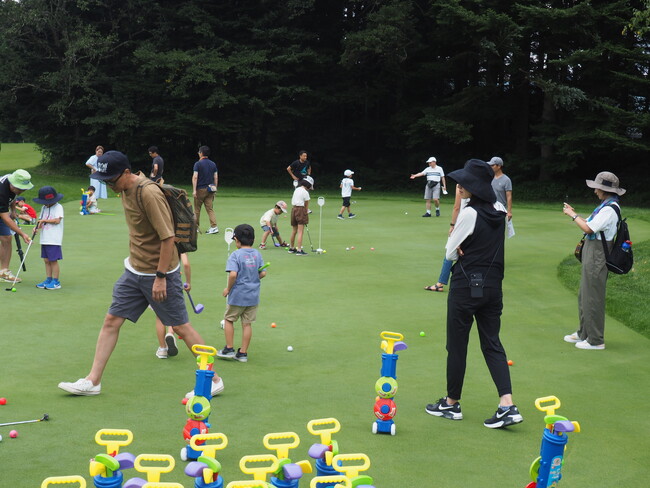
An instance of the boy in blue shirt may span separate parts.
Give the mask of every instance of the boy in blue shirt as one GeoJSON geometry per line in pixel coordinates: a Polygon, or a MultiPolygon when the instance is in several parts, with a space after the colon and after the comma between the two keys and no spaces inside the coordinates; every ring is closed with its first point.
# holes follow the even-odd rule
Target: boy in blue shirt
{"type": "Polygon", "coordinates": [[[266,275],[266,271],[258,271],[264,264],[261,253],[256,249],[252,248],[254,241],[254,230],[249,224],[240,224],[234,230],[233,238],[238,249],[231,254],[227,261],[226,270],[228,277],[227,287],[223,291],[223,296],[227,298],[227,306],[224,316],[224,329],[227,345],[216,353],[219,358],[233,359],[242,362],[247,362],[248,358],[247,351],[252,335],[251,323],[255,321],[260,295],[260,280],[266,275]],[[234,346],[234,323],[241,318],[242,328],[242,345],[235,353],[234,346]]]}

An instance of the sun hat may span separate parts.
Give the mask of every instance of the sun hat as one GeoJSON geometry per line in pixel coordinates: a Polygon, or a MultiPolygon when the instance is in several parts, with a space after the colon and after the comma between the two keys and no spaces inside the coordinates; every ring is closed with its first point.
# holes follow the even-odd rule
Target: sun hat
{"type": "Polygon", "coordinates": [[[38,193],[38,197],[34,198],[33,197],[33,201],[39,204],[48,205],[56,203],[61,200],[64,196],[63,194],[59,193],[51,186],[45,186],[40,188],[38,193]]]}
{"type": "Polygon", "coordinates": [[[349,177],[355,173],[349,169],[344,171],[344,176],[349,177]]]}
{"type": "Polygon", "coordinates": [[[429,163],[433,162],[437,162],[437,159],[434,157],[429,157],[427,161],[425,162],[429,163]]]}
{"type": "Polygon", "coordinates": [[[110,180],[119,176],[127,169],[131,170],[131,166],[127,156],[118,151],[109,151],[100,156],[99,155],[96,165],[98,170],[92,174],[92,179],[103,180],[110,180]]]}
{"type": "Polygon", "coordinates": [[[488,164],[491,166],[494,165],[503,166],[504,163],[503,162],[502,158],[498,157],[494,156],[496,157],[492,157],[488,164]]]}
{"type": "Polygon", "coordinates": [[[309,187],[313,189],[314,183],[314,181],[312,177],[310,176],[306,176],[299,182],[299,186],[302,185],[302,182],[306,182],[311,186],[309,187]]]}
{"type": "Polygon", "coordinates": [[[491,183],[494,177],[494,172],[486,162],[478,159],[470,159],[465,164],[464,168],[453,171],[446,176],[454,180],[473,195],[482,200],[492,203],[496,203],[496,196],[492,187],[491,183]]]}
{"type": "Polygon", "coordinates": [[[281,200],[276,203],[276,206],[280,208],[284,214],[285,213],[287,212],[287,203],[281,200]]]}
{"type": "Polygon", "coordinates": [[[615,193],[620,196],[626,193],[626,190],[619,187],[619,181],[618,177],[614,174],[610,172],[601,172],[596,176],[595,180],[586,180],[587,187],[598,189],[611,193],[615,193]]]}
{"type": "Polygon", "coordinates": [[[21,190],[28,190],[32,189],[34,185],[31,182],[31,177],[30,173],[24,170],[20,169],[13,172],[13,173],[8,176],[8,180],[11,185],[21,190]]]}

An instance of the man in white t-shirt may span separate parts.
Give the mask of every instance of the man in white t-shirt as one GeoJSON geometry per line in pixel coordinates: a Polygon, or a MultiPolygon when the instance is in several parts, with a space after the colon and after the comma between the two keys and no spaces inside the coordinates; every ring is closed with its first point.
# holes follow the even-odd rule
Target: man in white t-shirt
{"type": "Polygon", "coordinates": [[[421,217],[431,217],[431,201],[434,200],[436,212],[436,217],[440,216],[439,200],[440,194],[440,189],[442,184],[443,194],[447,194],[445,177],[443,168],[437,165],[437,161],[435,157],[430,157],[426,162],[430,165],[419,173],[410,175],[410,179],[414,179],[422,176],[426,176],[427,183],[425,189],[424,198],[426,202],[426,213],[421,217]]]}

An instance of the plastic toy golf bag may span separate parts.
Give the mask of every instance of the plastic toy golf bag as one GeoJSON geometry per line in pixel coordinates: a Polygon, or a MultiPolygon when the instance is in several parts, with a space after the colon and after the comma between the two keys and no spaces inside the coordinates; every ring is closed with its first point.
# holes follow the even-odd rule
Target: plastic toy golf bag
{"type": "Polygon", "coordinates": [[[378,420],[373,423],[372,430],[373,433],[386,433],[394,435],[396,431],[393,419],[397,411],[397,407],[393,399],[397,391],[398,387],[396,375],[396,369],[398,357],[397,352],[406,349],[407,345],[402,341],[403,335],[395,332],[383,331],[380,335],[382,339],[381,348],[385,351],[382,355],[382,366],[380,372],[381,376],[375,384],[375,389],[377,396],[374,407],[374,413],[378,420]]]}

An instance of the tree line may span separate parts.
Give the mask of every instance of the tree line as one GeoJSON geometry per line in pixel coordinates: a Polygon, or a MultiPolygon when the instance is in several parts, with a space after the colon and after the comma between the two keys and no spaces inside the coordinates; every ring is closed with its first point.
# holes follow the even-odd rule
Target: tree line
{"type": "Polygon", "coordinates": [[[549,184],[592,177],[600,170],[616,171],[628,187],[640,182],[650,146],[649,54],[648,2],[615,0],[522,0],[515,2],[488,0],[6,0],[0,2],[0,141],[27,140],[39,144],[49,165],[80,167],[98,144],[126,152],[136,165],[148,165],[147,147],[158,145],[171,173],[188,173],[200,145],[209,144],[222,171],[247,184],[259,185],[280,177],[301,148],[308,151],[318,173],[335,180],[347,166],[364,174],[364,181],[380,189],[399,187],[409,172],[422,169],[426,158],[433,154],[447,170],[458,168],[470,157],[501,156],[506,162],[504,169],[516,181],[549,184]]]}

